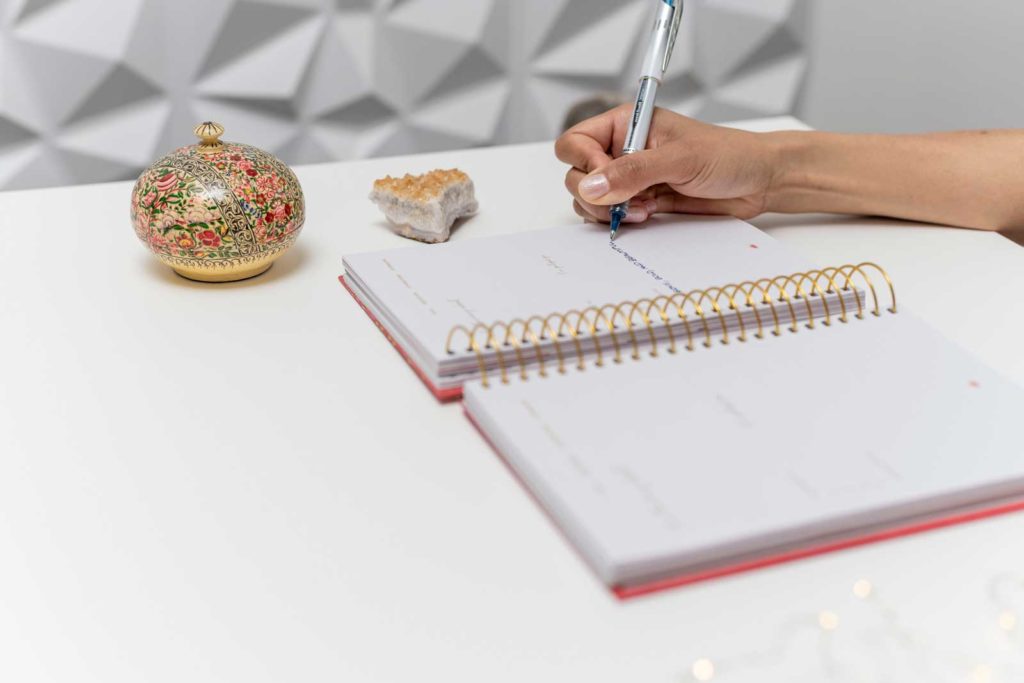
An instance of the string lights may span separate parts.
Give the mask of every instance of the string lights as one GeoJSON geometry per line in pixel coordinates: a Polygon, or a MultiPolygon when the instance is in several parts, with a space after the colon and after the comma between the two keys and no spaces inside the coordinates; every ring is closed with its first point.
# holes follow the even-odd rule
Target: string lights
{"type": "Polygon", "coordinates": [[[814,680],[842,683],[878,683],[906,679],[893,671],[902,667],[917,679],[935,683],[1016,683],[1024,681],[1024,629],[1019,616],[1024,608],[1024,577],[1002,574],[991,579],[987,586],[989,601],[986,633],[975,633],[989,656],[980,658],[964,652],[965,643],[957,640],[948,643],[934,642],[907,627],[899,612],[882,598],[875,584],[867,578],[856,579],[850,590],[855,600],[843,610],[821,609],[817,613],[794,617],[774,630],[774,637],[763,650],[713,658],[703,656],[693,661],[685,680],[728,683],[761,680],[766,670],[778,671],[799,662],[799,672],[804,676],[816,665],[814,680]],[[808,636],[816,646],[807,651],[808,636]]]}

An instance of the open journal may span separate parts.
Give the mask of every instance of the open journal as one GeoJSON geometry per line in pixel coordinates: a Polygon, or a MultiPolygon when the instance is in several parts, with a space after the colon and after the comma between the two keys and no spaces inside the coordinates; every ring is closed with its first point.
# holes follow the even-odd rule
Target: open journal
{"type": "Polygon", "coordinates": [[[1019,419],[1024,393],[896,305],[896,290],[882,268],[868,263],[812,269],[769,237],[739,220],[690,218],[660,221],[625,233],[614,246],[597,233],[602,226],[578,225],[501,237],[346,257],[344,283],[427,383],[441,398],[463,393],[466,413],[602,580],[625,596],[1024,507],[1024,428],[1019,419]]]}

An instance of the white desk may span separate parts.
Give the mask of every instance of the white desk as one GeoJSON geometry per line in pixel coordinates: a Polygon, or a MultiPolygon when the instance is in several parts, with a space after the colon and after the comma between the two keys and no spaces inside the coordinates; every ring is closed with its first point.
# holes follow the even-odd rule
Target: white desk
{"type": "MultiPolygon", "coordinates": [[[[470,426],[458,405],[439,405],[336,281],[343,253],[409,244],[390,232],[366,197],[374,177],[458,165],[476,179],[482,212],[454,235],[463,239],[575,221],[550,143],[300,168],[310,218],[296,247],[262,278],[217,287],[187,282],[160,265],[137,243],[128,221],[130,183],[0,194],[0,679],[7,681],[542,681],[685,681],[696,656],[724,661],[715,680],[795,680],[819,650],[797,636],[771,674],[729,673],[728,656],[766,649],[777,625],[832,607],[841,616],[840,629],[861,627],[848,587],[863,574],[870,577],[910,629],[967,651],[955,668],[992,655],[994,613],[984,591],[998,572],[1024,572],[1024,516],[1011,516],[775,568],[622,603],[597,582],[470,426]],[[523,223],[521,201],[537,211],[523,223]]],[[[822,265],[872,258],[890,269],[903,303],[1006,374],[1024,383],[1024,251],[998,235],[859,219],[767,217],[755,222],[822,265]]]]}

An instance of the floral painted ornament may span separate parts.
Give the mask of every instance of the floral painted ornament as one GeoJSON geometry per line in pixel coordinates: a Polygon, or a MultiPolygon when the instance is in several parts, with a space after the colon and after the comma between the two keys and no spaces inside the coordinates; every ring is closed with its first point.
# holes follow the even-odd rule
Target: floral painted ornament
{"type": "Polygon", "coordinates": [[[252,146],[220,141],[224,128],[218,124],[206,121],[193,131],[202,140],[199,144],[181,148],[161,159],[140,176],[132,194],[131,217],[137,236],[162,261],[186,278],[211,282],[235,281],[262,274],[294,243],[304,223],[305,205],[302,190],[293,172],[273,155],[252,146]]]}

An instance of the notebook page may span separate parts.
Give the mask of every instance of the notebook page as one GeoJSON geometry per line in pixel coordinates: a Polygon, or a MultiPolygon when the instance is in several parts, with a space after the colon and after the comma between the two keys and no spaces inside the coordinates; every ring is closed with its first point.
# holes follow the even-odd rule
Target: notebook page
{"type": "Polygon", "coordinates": [[[440,363],[447,335],[454,325],[472,326],[661,295],[805,270],[809,265],[760,230],[733,218],[665,217],[623,230],[614,245],[609,244],[606,225],[578,224],[482,239],[419,246],[346,256],[344,262],[347,275],[373,297],[375,306],[387,320],[402,327],[402,335],[436,364],[440,363]]]}
{"type": "Polygon", "coordinates": [[[1024,393],[905,312],[783,336],[686,353],[484,389],[478,382],[466,384],[465,401],[470,414],[607,583],[629,583],[678,571],[693,565],[938,510],[1024,492],[1024,426],[1019,419],[1024,393]]]}

